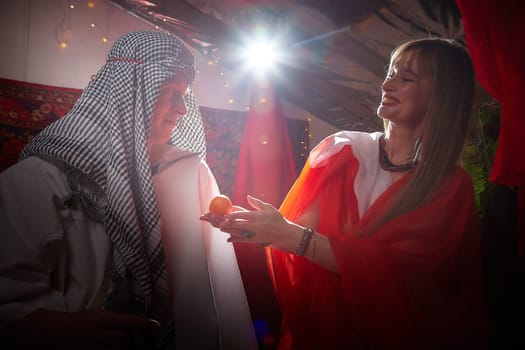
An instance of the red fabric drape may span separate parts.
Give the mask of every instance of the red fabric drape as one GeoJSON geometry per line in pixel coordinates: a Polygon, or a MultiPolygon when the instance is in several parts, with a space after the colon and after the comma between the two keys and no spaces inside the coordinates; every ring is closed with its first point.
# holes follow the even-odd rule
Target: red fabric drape
{"type": "Polygon", "coordinates": [[[516,0],[495,1],[491,0],[456,0],[462,16],[467,46],[472,57],[478,80],[490,94],[501,103],[501,113],[499,143],[490,176],[490,180],[496,183],[518,187],[518,243],[520,255],[525,253],[525,158],[523,154],[525,147],[525,139],[522,134],[525,129],[525,117],[522,100],[525,95],[525,46],[522,42],[523,34],[523,22],[524,14],[522,1],[516,0]]]}
{"type": "MultiPolygon", "coordinates": [[[[278,97],[270,86],[265,86],[261,84],[253,87],[250,110],[247,118],[239,153],[239,157],[232,198],[233,204],[250,208],[245,197],[249,194],[271,204],[278,207],[297,176],[295,164],[287,128],[286,120],[278,97]]],[[[236,244],[235,248],[253,319],[266,322],[274,336],[278,335],[280,320],[280,313],[266,265],[264,248],[258,245],[244,244],[236,244]]]]}

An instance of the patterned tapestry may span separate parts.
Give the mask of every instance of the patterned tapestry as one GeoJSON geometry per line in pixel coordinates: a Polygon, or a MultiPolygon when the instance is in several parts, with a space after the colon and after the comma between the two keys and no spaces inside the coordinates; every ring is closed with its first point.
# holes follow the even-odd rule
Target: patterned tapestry
{"type": "MultiPolygon", "coordinates": [[[[4,79],[0,79],[0,172],[16,162],[19,154],[25,144],[50,123],[65,115],[73,105],[82,91],[78,89],[63,88],[4,79]]],[[[239,149],[247,113],[243,112],[214,109],[201,107],[206,136],[207,148],[207,161],[216,178],[222,193],[231,195],[235,174],[239,149]]],[[[298,171],[302,168],[308,153],[308,123],[302,120],[287,119],[288,129],[298,171]]]]}

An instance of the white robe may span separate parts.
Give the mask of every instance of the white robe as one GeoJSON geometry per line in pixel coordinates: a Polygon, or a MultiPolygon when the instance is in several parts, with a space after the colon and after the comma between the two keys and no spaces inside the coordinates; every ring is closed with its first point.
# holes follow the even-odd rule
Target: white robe
{"type": "MultiPolygon", "coordinates": [[[[104,224],[91,220],[83,211],[63,207],[63,201],[70,193],[65,180],[63,162],[33,156],[25,159],[0,174],[0,327],[39,309],[72,312],[85,309],[101,308],[111,289],[112,245],[104,230],[104,224]]],[[[159,170],[154,177],[162,219],[162,235],[171,290],[177,349],[219,348],[226,349],[257,349],[256,342],[245,294],[232,245],[226,242],[227,235],[199,220],[199,216],[206,211],[210,199],[219,192],[216,181],[206,164],[196,155],[184,154],[167,145],[159,151],[159,170]]],[[[88,182],[81,184],[82,191],[93,191],[88,182]]]]}

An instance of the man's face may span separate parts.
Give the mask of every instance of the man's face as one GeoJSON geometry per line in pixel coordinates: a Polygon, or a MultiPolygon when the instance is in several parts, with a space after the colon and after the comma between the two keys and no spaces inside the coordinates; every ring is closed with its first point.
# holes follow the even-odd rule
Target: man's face
{"type": "Polygon", "coordinates": [[[175,126],[180,116],[185,115],[187,111],[184,100],[184,96],[188,87],[187,77],[183,74],[178,74],[165,80],[161,86],[159,96],[152,117],[150,135],[148,141],[148,145],[159,144],[166,144],[170,138],[171,132],[175,126]]]}

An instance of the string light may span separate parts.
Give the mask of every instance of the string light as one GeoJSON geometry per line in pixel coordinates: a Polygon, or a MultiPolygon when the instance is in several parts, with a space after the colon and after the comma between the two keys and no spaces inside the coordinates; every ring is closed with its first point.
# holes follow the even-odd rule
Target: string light
{"type": "Polygon", "coordinates": [[[108,43],[107,35],[100,29],[101,27],[96,24],[97,22],[94,17],[94,10],[96,6],[95,2],[93,1],[87,1],[86,3],[89,10],[88,9],[88,14],[91,22],[90,26],[95,29],[96,36],[100,38],[103,43],[108,43]]]}
{"type": "MultiPolygon", "coordinates": [[[[68,0],[66,6],[67,6],[64,11],[64,15],[56,30],[55,38],[60,48],[63,49],[67,48],[73,36],[71,29],[71,16],[73,10],[78,10],[76,6],[72,2],[72,0],[68,0]]],[[[108,36],[103,32],[97,24],[97,22],[94,17],[94,11],[97,6],[95,1],[86,1],[85,3],[88,10],[87,14],[88,14],[90,21],[90,27],[95,30],[95,35],[100,38],[101,42],[105,44],[109,42],[108,36]]]]}
{"type": "MultiPolygon", "coordinates": [[[[55,38],[59,47],[62,49],[68,48],[73,35],[71,28],[71,18],[73,10],[78,11],[78,7],[73,4],[73,0],[68,0],[64,11],[64,15],[61,22],[57,25],[57,29],[55,34],[55,38]]],[[[102,32],[101,27],[97,25],[97,22],[94,18],[94,11],[97,6],[95,1],[85,1],[85,5],[88,11],[88,15],[90,19],[90,26],[100,38],[101,42],[105,44],[109,42],[108,36],[102,32]]],[[[208,65],[213,65],[220,60],[220,57],[215,57],[214,55],[215,60],[208,60],[208,65]]],[[[230,98],[227,100],[228,104],[234,104],[236,99],[230,98]]],[[[267,103],[267,99],[263,97],[258,101],[262,104],[267,103]]],[[[216,74],[224,78],[225,74],[222,70],[216,74]]],[[[239,106],[248,111],[250,110],[250,106],[244,106],[246,107],[239,106]]],[[[152,25],[156,30],[160,30],[159,25],[152,25]]],[[[230,84],[226,82],[224,85],[225,88],[229,88],[230,84]]],[[[162,17],[162,22],[166,23],[167,19],[162,17]]],[[[306,121],[310,122],[312,118],[308,117],[306,121]]],[[[309,132],[307,137],[311,138],[312,136],[309,132]]],[[[167,34],[171,34],[168,30],[167,34]]],[[[307,133],[308,129],[304,131],[307,133]]],[[[307,148],[305,144],[305,149],[307,148]]]]}
{"type": "Polygon", "coordinates": [[[71,38],[70,24],[71,12],[74,8],[74,4],[68,3],[69,6],[64,9],[64,13],[61,22],[57,25],[55,33],[55,39],[61,49],[65,49],[68,45],[71,38]]]}
{"type": "Polygon", "coordinates": [[[308,148],[311,141],[312,134],[311,134],[309,126],[312,119],[309,115],[307,118],[307,121],[305,131],[307,133],[308,137],[306,141],[307,142],[303,142],[303,148],[304,152],[302,153],[301,154],[302,158],[307,157],[308,153],[308,148]]]}
{"type": "MultiPolygon", "coordinates": [[[[73,11],[86,11],[89,19],[88,25],[95,34],[97,38],[100,38],[102,44],[108,44],[109,40],[108,35],[103,32],[100,22],[95,19],[97,5],[96,1],[83,1],[84,7],[80,6],[79,3],[74,0],[69,0],[65,2],[64,14],[62,20],[57,26],[55,37],[59,48],[63,50],[68,48],[74,36],[71,26],[71,19],[73,15],[73,11]]],[[[218,55],[214,55],[213,59],[208,59],[208,65],[212,66],[214,65],[218,67],[216,63],[220,61],[220,57],[218,55]]],[[[236,104],[236,99],[227,97],[226,102],[231,105],[236,104]]],[[[152,28],[156,30],[161,30],[160,24],[152,24],[152,28]]],[[[225,77],[225,72],[218,70],[216,74],[220,77],[225,77]]],[[[250,106],[244,106],[240,105],[239,107],[248,111],[250,110],[250,106]]],[[[262,98],[260,101],[261,105],[267,102],[267,98],[262,98]]],[[[223,82],[225,88],[230,88],[230,83],[226,82],[223,82]]],[[[166,23],[167,19],[162,17],[162,22],[166,23]]],[[[166,34],[171,34],[168,30],[166,34]]],[[[74,21],[74,25],[78,24],[74,21]]],[[[77,29],[75,26],[75,33],[77,29]]]]}

